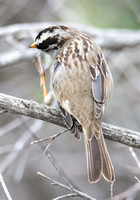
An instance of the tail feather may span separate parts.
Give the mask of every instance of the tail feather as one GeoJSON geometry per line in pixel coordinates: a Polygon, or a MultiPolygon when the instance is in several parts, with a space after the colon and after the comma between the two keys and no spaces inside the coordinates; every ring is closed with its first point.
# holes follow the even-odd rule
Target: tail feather
{"type": "Polygon", "coordinates": [[[98,138],[98,142],[100,150],[102,157],[102,162],[103,166],[102,173],[105,179],[110,182],[114,182],[115,180],[115,175],[113,166],[108,152],[105,142],[102,132],[101,131],[100,138],[99,140],[98,138]]]}
{"type": "Polygon", "coordinates": [[[100,180],[101,175],[103,175],[106,180],[110,182],[114,182],[115,180],[115,175],[113,166],[111,162],[110,157],[108,153],[102,132],[100,132],[100,136],[101,137],[97,138],[94,136],[93,135],[92,139],[87,139],[85,136],[85,144],[87,163],[87,169],[89,182],[94,183],[100,180]]]}
{"type": "Polygon", "coordinates": [[[86,151],[87,165],[87,169],[89,182],[94,183],[100,180],[100,179],[102,172],[101,156],[99,148],[98,143],[95,137],[91,138],[93,139],[89,139],[85,138],[85,147],[86,151]]]}

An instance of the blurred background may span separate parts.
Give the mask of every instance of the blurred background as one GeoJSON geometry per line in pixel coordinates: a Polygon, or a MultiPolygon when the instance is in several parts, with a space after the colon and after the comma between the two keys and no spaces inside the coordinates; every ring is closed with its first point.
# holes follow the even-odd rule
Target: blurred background
{"type": "MultiPolygon", "coordinates": [[[[75,28],[79,26],[78,24],[99,28],[99,30],[118,29],[118,33],[125,29],[132,32],[137,34],[140,29],[140,0],[76,0],[17,0],[0,0],[0,92],[14,96],[43,103],[43,95],[40,88],[40,78],[38,73],[32,62],[33,58],[36,54],[35,50],[32,51],[27,48],[33,41],[41,27],[34,29],[34,23],[45,22],[49,24],[57,22],[64,24],[75,24],[75,28]],[[15,34],[11,25],[17,24],[19,29],[15,34]],[[25,23],[31,23],[26,28],[25,23]],[[25,26],[24,30],[21,29],[25,26]]],[[[62,181],[50,162],[47,156],[43,155],[43,151],[38,144],[34,145],[29,144],[34,140],[32,134],[35,133],[38,138],[48,137],[63,130],[62,128],[55,125],[26,117],[6,113],[0,115],[0,169],[13,200],[23,200],[27,199],[34,200],[45,199],[49,200],[68,192],[56,186],[53,186],[46,180],[36,175],[40,171],[50,177],[61,182],[62,181]]],[[[113,46],[106,45],[102,45],[101,41],[96,38],[102,48],[113,75],[114,83],[114,92],[109,106],[105,113],[103,120],[104,122],[138,131],[140,130],[140,41],[135,43],[135,38],[131,37],[131,44],[120,48],[115,48],[116,42],[113,46]]],[[[83,138],[78,142],[70,133],[66,133],[56,139],[49,149],[50,152],[57,165],[75,187],[84,192],[99,200],[110,199],[110,185],[102,178],[100,182],[95,184],[89,184],[87,179],[85,154],[83,138]]],[[[116,176],[116,181],[114,184],[114,195],[122,194],[113,199],[131,199],[140,200],[140,185],[134,177],[140,178],[140,169],[130,153],[129,147],[118,143],[106,140],[110,155],[115,168],[116,176]]],[[[0,200],[6,200],[7,198],[0,184],[0,200]]],[[[49,89],[49,70],[46,71],[47,88],[49,89]]],[[[115,38],[125,43],[125,38],[118,38],[118,34],[115,38]]],[[[140,153],[137,149],[134,150],[139,160],[140,153]]],[[[51,63],[50,58],[47,57],[47,68],[51,63]]],[[[76,197],[74,199],[81,199],[76,197]]]]}

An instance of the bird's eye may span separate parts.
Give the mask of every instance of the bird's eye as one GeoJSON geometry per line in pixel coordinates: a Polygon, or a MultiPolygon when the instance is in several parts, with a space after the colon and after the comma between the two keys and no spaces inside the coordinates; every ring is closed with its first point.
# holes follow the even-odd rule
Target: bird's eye
{"type": "Polygon", "coordinates": [[[36,46],[39,50],[40,48],[39,47],[40,45],[38,41],[36,41],[36,46]]]}
{"type": "Polygon", "coordinates": [[[37,46],[39,46],[39,42],[37,41],[35,41],[37,46]]]}

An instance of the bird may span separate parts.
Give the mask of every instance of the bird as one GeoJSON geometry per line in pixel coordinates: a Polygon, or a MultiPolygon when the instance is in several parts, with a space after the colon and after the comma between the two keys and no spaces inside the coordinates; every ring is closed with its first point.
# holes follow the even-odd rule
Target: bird
{"type": "Polygon", "coordinates": [[[48,27],[38,33],[34,43],[29,48],[36,48],[50,55],[53,60],[51,80],[51,85],[54,96],[59,106],[67,126],[77,139],[80,139],[80,133],[76,124],[75,120],[79,122],[82,127],[84,138],[86,157],[88,179],[90,183],[95,183],[99,181],[102,175],[107,182],[115,182],[115,173],[106,145],[102,131],[102,118],[104,111],[108,104],[112,95],[113,89],[113,80],[111,72],[100,46],[86,34],[73,27],[62,25],[55,25],[48,27]]]}

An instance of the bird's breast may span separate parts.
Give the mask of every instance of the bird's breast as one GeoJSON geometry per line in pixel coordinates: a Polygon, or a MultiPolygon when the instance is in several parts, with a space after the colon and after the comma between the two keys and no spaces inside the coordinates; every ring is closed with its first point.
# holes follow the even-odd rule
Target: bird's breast
{"type": "Polygon", "coordinates": [[[52,78],[52,85],[54,93],[55,96],[57,101],[61,104],[64,109],[75,117],[76,117],[79,122],[84,119],[85,120],[89,115],[89,119],[93,117],[93,110],[94,110],[93,106],[92,85],[92,81],[88,68],[83,69],[81,70],[79,65],[79,68],[74,66],[71,62],[71,65],[74,67],[68,68],[70,67],[65,67],[61,64],[54,65],[54,70],[52,78]]]}

